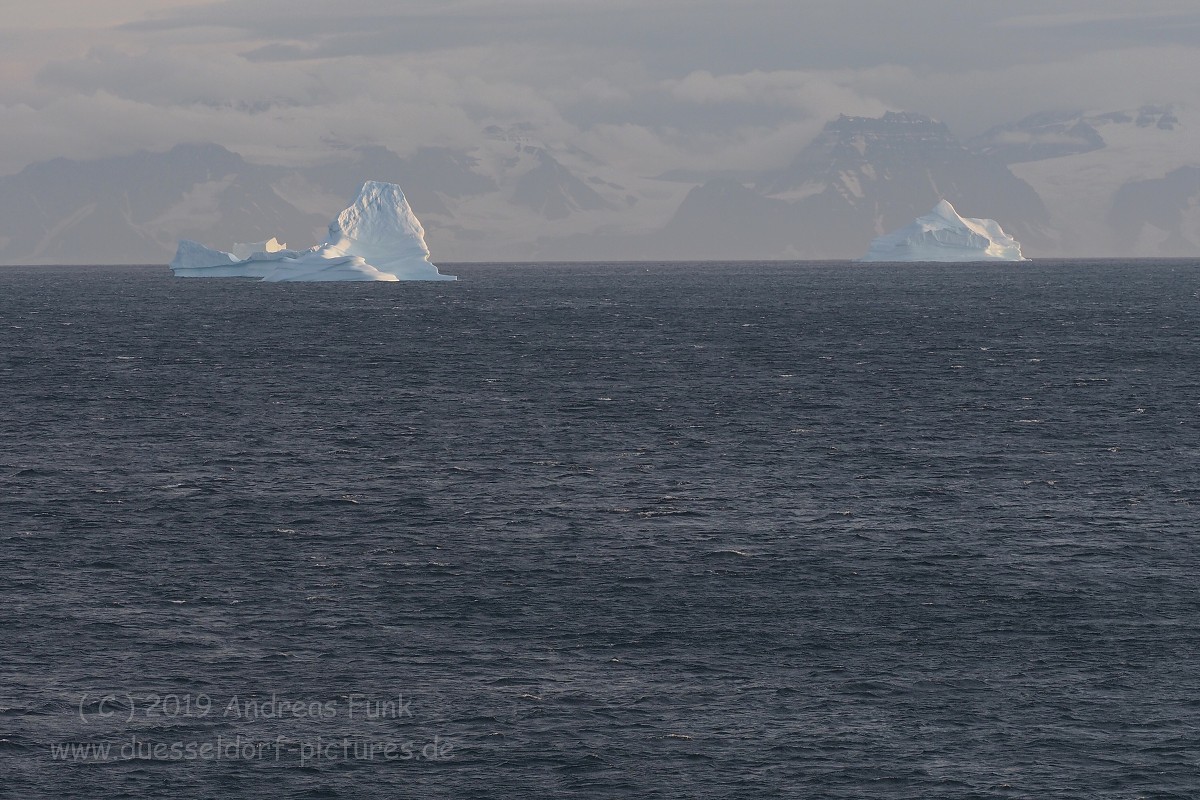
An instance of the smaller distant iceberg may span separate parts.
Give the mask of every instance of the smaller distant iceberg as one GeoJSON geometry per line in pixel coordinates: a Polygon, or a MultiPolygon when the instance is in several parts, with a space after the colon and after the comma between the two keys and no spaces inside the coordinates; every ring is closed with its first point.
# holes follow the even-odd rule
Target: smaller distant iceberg
{"type": "Polygon", "coordinates": [[[233,245],[230,251],[217,250],[189,240],[180,240],[176,254],[169,266],[176,277],[251,277],[266,281],[357,281],[456,280],[455,276],[443,275],[429,260],[429,250],[424,240],[424,230],[398,185],[368,180],[364,183],[356,199],[331,222],[326,243],[304,250],[291,250],[273,238],[262,242],[233,245]]]}
{"type": "Polygon", "coordinates": [[[924,261],[947,262],[997,261],[1025,261],[1018,242],[1006,233],[995,220],[966,218],[959,215],[951,204],[943,198],[930,213],[918,218],[911,224],[873,240],[867,254],[859,262],[907,262],[924,261]]]}

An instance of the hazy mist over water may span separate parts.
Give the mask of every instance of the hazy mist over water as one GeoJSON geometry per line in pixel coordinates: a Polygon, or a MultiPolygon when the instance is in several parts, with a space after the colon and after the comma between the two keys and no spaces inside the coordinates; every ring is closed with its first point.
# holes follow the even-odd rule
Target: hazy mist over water
{"type": "Polygon", "coordinates": [[[296,248],[320,242],[324,227],[368,179],[400,184],[427,230],[434,260],[478,262],[681,260],[813,260],[858,258],[873,238],[907,224],[945,199],[969,217],[995,220],[1035,258],[1195,258],[1200,247],[1200,84],[1186,79],[1200,70],[1200,11],[1193,0],[1012,0],[1008,2],[721,0],[519,0],[342,0],[119,0],[43,0],[7,10],[0,48],[0,264],[168,263],[182,238],[219,248],[276,237],[296,248]]]}
{"type": "Polygon", "coordinates": [[[0,268],[0,599],[0,772],[3,788],[17,797],[464,797],[1191,797],[1196,791],[1200,627],[1196,390],[1200,263],[1184,260],[904,266],[830,263],[451,264],[458,284],[285,284],[173,279],[161,267],[0,268]]]}

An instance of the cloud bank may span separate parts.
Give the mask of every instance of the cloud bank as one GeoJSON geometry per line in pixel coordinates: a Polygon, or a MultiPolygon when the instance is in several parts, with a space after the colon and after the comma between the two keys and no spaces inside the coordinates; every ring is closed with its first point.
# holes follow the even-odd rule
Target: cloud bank
{"type": "Polygon", "coordinates": [[[427,145],[471,146],[487,125],[522,126],[544,140],[570,144],[647,175],[679,169],[753,170],[784,164],[829,120],[841,113],[875,115],[887,109],[911,109],[943,118],[962,136],[1048,108],[1123,108],[1148,103],[1200,103],[1198,85],[1178,78],[1200,69],[1200,11],[1178,0],[1065,0],[1049,11],[1040,3],[1018,0],[998,6],[933,0],[796,3],[791,0],[665,0],[654,4],[617,0],[405,0],[178,2],[127,0],[104,4],[57,0],[13,14],[0,38],[0,138],[0,174],[52,157],[88,158],[169,147],[183,141],[212,141],[266,163],[313,163],[346,146],[380,143],[403,155],[427,145]]]}

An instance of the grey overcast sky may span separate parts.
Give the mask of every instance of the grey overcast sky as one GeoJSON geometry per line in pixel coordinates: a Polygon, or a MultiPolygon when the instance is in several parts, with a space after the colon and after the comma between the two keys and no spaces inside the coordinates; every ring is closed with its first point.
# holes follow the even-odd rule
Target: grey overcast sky
{"type": "Polygon", "coordinates": [[[404,154],[424,144],[471,145],[486,125],[525,125],[537,139],[568,144],[650,174],[673,168],[759,169],[784,163],[837,113],[876,115],[891,108],[919,111],[944,119],[962,137],[1046,109],[1114,110],[1154,104],[1200,105],[1200,2],[1185,0],[534,0],[50,0],[19,4],[6,0],[0,39],[0,174],[52,157],[87,158],[169,147],[183,141],[215,141],[258,161],[305,163],[346,145],[379,143],[404,154]]]}

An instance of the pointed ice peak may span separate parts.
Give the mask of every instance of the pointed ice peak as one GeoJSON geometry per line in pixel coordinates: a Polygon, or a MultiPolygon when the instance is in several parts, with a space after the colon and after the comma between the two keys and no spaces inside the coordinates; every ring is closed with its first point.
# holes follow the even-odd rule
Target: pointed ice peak
{"type": "Polygon", "coordinates": [[[365,181],[358,195],[349,207],[340,212],[330,225],[328,243],[339,247],[346,242],[358,242],[369,241],[375,244],[400,245],[403,251],[418,252],[422,258],[430,254],[424,240],[425,231],[413,212],[401,188],[396,184],[373,181],[365,181]]]}
{"type": "Polygon", "coordinates": [[[962,219],[953,206],[946,199],[941,199],[933,209],[931,215],[939,216],[948,220],[955,220],[962,219]]]}
{"type": "Polygon", "coordinates": [[[386,272],[388,267],[401,262],[428,267],[429,250],[424,239],[424,228],[413,212],[401,188],[395,184],[368,180],[362,186],[356,199],[330,223],[327,241],[319,250],[328,257],[355,255],[386,272]]]}

